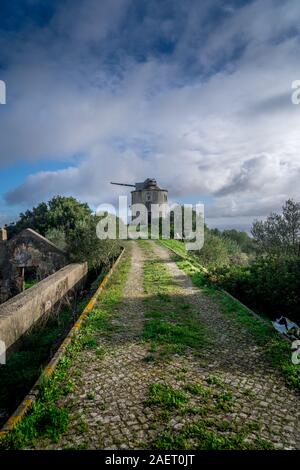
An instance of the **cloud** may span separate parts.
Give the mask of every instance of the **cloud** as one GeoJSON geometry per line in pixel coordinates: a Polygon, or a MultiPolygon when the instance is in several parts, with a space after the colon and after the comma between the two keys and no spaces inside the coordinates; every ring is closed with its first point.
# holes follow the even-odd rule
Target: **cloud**
{"type": "Polygon", "coordinates": [[[31,174],[19,187],[11,189],[5,196],[7,203],[30,205],[56,194],[72,194],[93,205],[114,200],[120,189],[111,187],[109,181],[135,182],[150,177],[156,177],[162,186],[168,187],[173,198],[209,196],[213,202],[208,211],[209,217],[249,218],[266,215],[270,210],[279,209],[285,199],[291,196],[299,199],[298,185],[300,168],[300,108],[291,104],[291,82],[299,77],[299,30],[300,8],[296,0],[283,3],[276,0],[246,2],[228,2],[225,9],[221,1],[187,2],[184,9],[181,2],[139,2],[139,8],[129,1],[102,1],[88,0],[84,2],[63,2],[44,26],[32,25],[26,30],[11,35],[0,33],[0,47],[4,46],[5,76],[8,88],[8,104],[0,116],[1,139],[0,144],[1,165],[52,158],[66,162],[66,169],[31,174]],[[73,156],[80,155],[79,163],[74,166],[73,156]]]}

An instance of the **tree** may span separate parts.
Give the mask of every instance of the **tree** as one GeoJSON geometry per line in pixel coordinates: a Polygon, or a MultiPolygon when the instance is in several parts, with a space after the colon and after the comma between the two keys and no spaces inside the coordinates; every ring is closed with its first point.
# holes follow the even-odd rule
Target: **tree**
{"type": "Polygon", "coordinates": [[[96,233],[96,226],[100,218],[93,214],[87,203],[82,203],[71,197],[56,196],[47,203],[41,203],[36,207],[21,214],[17,223],[10,225],[8,228],[10,236],[26,228],[32,228],[47,238],[59,247],[69,253],[71,260],[78,262],[83,262],[87,261],[90,269],[99,272],[105,266],[109,265],[112,259],[116,257],[120,251],[120,246],[118,242],[114,240],[99,240],[96,233]]]}
{"type": "Polygon", "coordinates": [[[74,197],[67,197],[57,196],[49,201],[48,206],[49,206],[48,217],[49,228],[54,228],[62,230],[66,235],[72,230],[76,228],[78,224],[90,219],[92,212],[88,205],[88,204],[77,201],[74,197]]]}
{"type": "Polygon", "coordinates": [[[112,260],[117,257],[120,252],[120,244],[118,240],[112,240],[108,239],[104,240],[99,239],[96,234],[96,226],[100,219],[96,215],[92,215],[89,217],[84,219],[68,232],[66,239],[68,250],[71,256],[72,261],[81,262],[88,262],[89,269],[96,271],[101,270],[103,266],[107,266],[110,265],[112,260]]]}
{"type": "Polygon", "coordinates": [[[45,235],[45,232],[49,229],[47,217],[48,213],[48,207],[46,203],[42,202],[36,207],[31,210],[27,210],[26,212],[19,215],[19,220],[15,223],[10,224],[6,227],[8,231],[9,237],[11,237],[20,232],[26,228],[31,228],[37,231],[42,235],[45,235]]]}
{"type": "Polygon", "coordinates": [[[53,229],[49,229],[46,233],[46,238],[53,243],[59,248],[64,251],[67,247],[66,237],[65,233],[61,230],[60,229],[52,228],[53,229]]]}
{"type": "Polygon", "coordinates": [[[288,199],[282,208],[282,214],[272,213],[270,215],[265,221],[254,221],[251,232],[261,252],[278,255],[300,255],[300,204],[290,199],[288,199]]]}
{"type": "Polygon", "coordinates": [[[91,210],[86,203],[82,203],[71,197],[55,196],[48,203],[42,202],[32,209],[20,214],[19,219],[16,223],[12,224],[7,227],[10,237],[18,233],[26,228],[31,228],[45,237],[48,231],[54,229],[59,230],[67,234],[68,232],[76,227],[77,223],[91,216],[91,210]]]}
{"type": "Polygon", "coordinates": [[[255,243],[253,239],[245,232],[236,230],[237,229],[231,229],[229,230],[224,230],[222,234],[226,239],[229,239],[235,241],[239,246],[242,252],[249,254],[254,253],[255,253],[256,249],[255,243]]]}

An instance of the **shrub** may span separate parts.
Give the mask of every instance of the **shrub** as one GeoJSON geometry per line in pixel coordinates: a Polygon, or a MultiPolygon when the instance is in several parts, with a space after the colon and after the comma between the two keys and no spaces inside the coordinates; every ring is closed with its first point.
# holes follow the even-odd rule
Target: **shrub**
{"type": "Polygon", "coordinates": [[[274,319],[281,315],[283,315],[297,322],[300,321],[299,305],[300,301],[300,259],[297,257],[274,257],[260,258],[250,265],[245,267],[241,266],[228,266],[218,267],[212,270],[208,277],[213,281],[252,308],[258,312],[263,313],[274,319]]]}
{"type": "Polygon", "coordinates": [[[196,256],[199,258],[199,262],[203,265],[209,268],[213,268],[215,267],[229,265],[233,263],[238,264],[245,264],[247,261],[247,256],[242,253],[240,248],[237,242],[227,237],[224,237],[213,231],[205,228],[204,246],[200,251],[196,252],[196,256]]]}

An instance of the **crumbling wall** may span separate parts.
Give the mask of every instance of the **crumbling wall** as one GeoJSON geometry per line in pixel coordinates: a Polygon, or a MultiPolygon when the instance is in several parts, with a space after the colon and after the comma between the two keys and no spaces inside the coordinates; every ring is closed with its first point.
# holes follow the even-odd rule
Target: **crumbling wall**
{"type": "Polygon", "coordinates": [[[36,268],[36,274],[37,280],[41,280],[52,274],[67,264],[68,260],[66,254],[47,239],[30,229],[26,229],[10,240],[5,240],[0,242],[0,304],[23,291],[24,273],[27,268],[36,268]]]}

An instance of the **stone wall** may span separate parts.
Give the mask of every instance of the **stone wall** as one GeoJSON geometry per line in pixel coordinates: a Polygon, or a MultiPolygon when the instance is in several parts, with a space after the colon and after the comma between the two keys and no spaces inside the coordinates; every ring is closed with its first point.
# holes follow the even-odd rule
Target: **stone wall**
{"type": "Polygon", "coordinates": [[[37,280],[41,280],[52,274],[67,264],[68,260],[65,253],[48,240],[36,232],[30,229],[26,229],[10,240],[4,240],[0,241],[0,304],[23,291],[24,275],[28,269],[35,269],[37,280]]]}
{"type": "Polygon", "coordinates": [[[77,288],[84,280],[88,270],[87,263],[77,264],[71,264],[66,266],[54,274],[48,277],[29,289],[17,295],[11,299],[0,305],[0,341],[4,342],[7,350],[11,346],[33,325],[44,315],[48,312],[63,298],[73,290],[77,288]]]}

